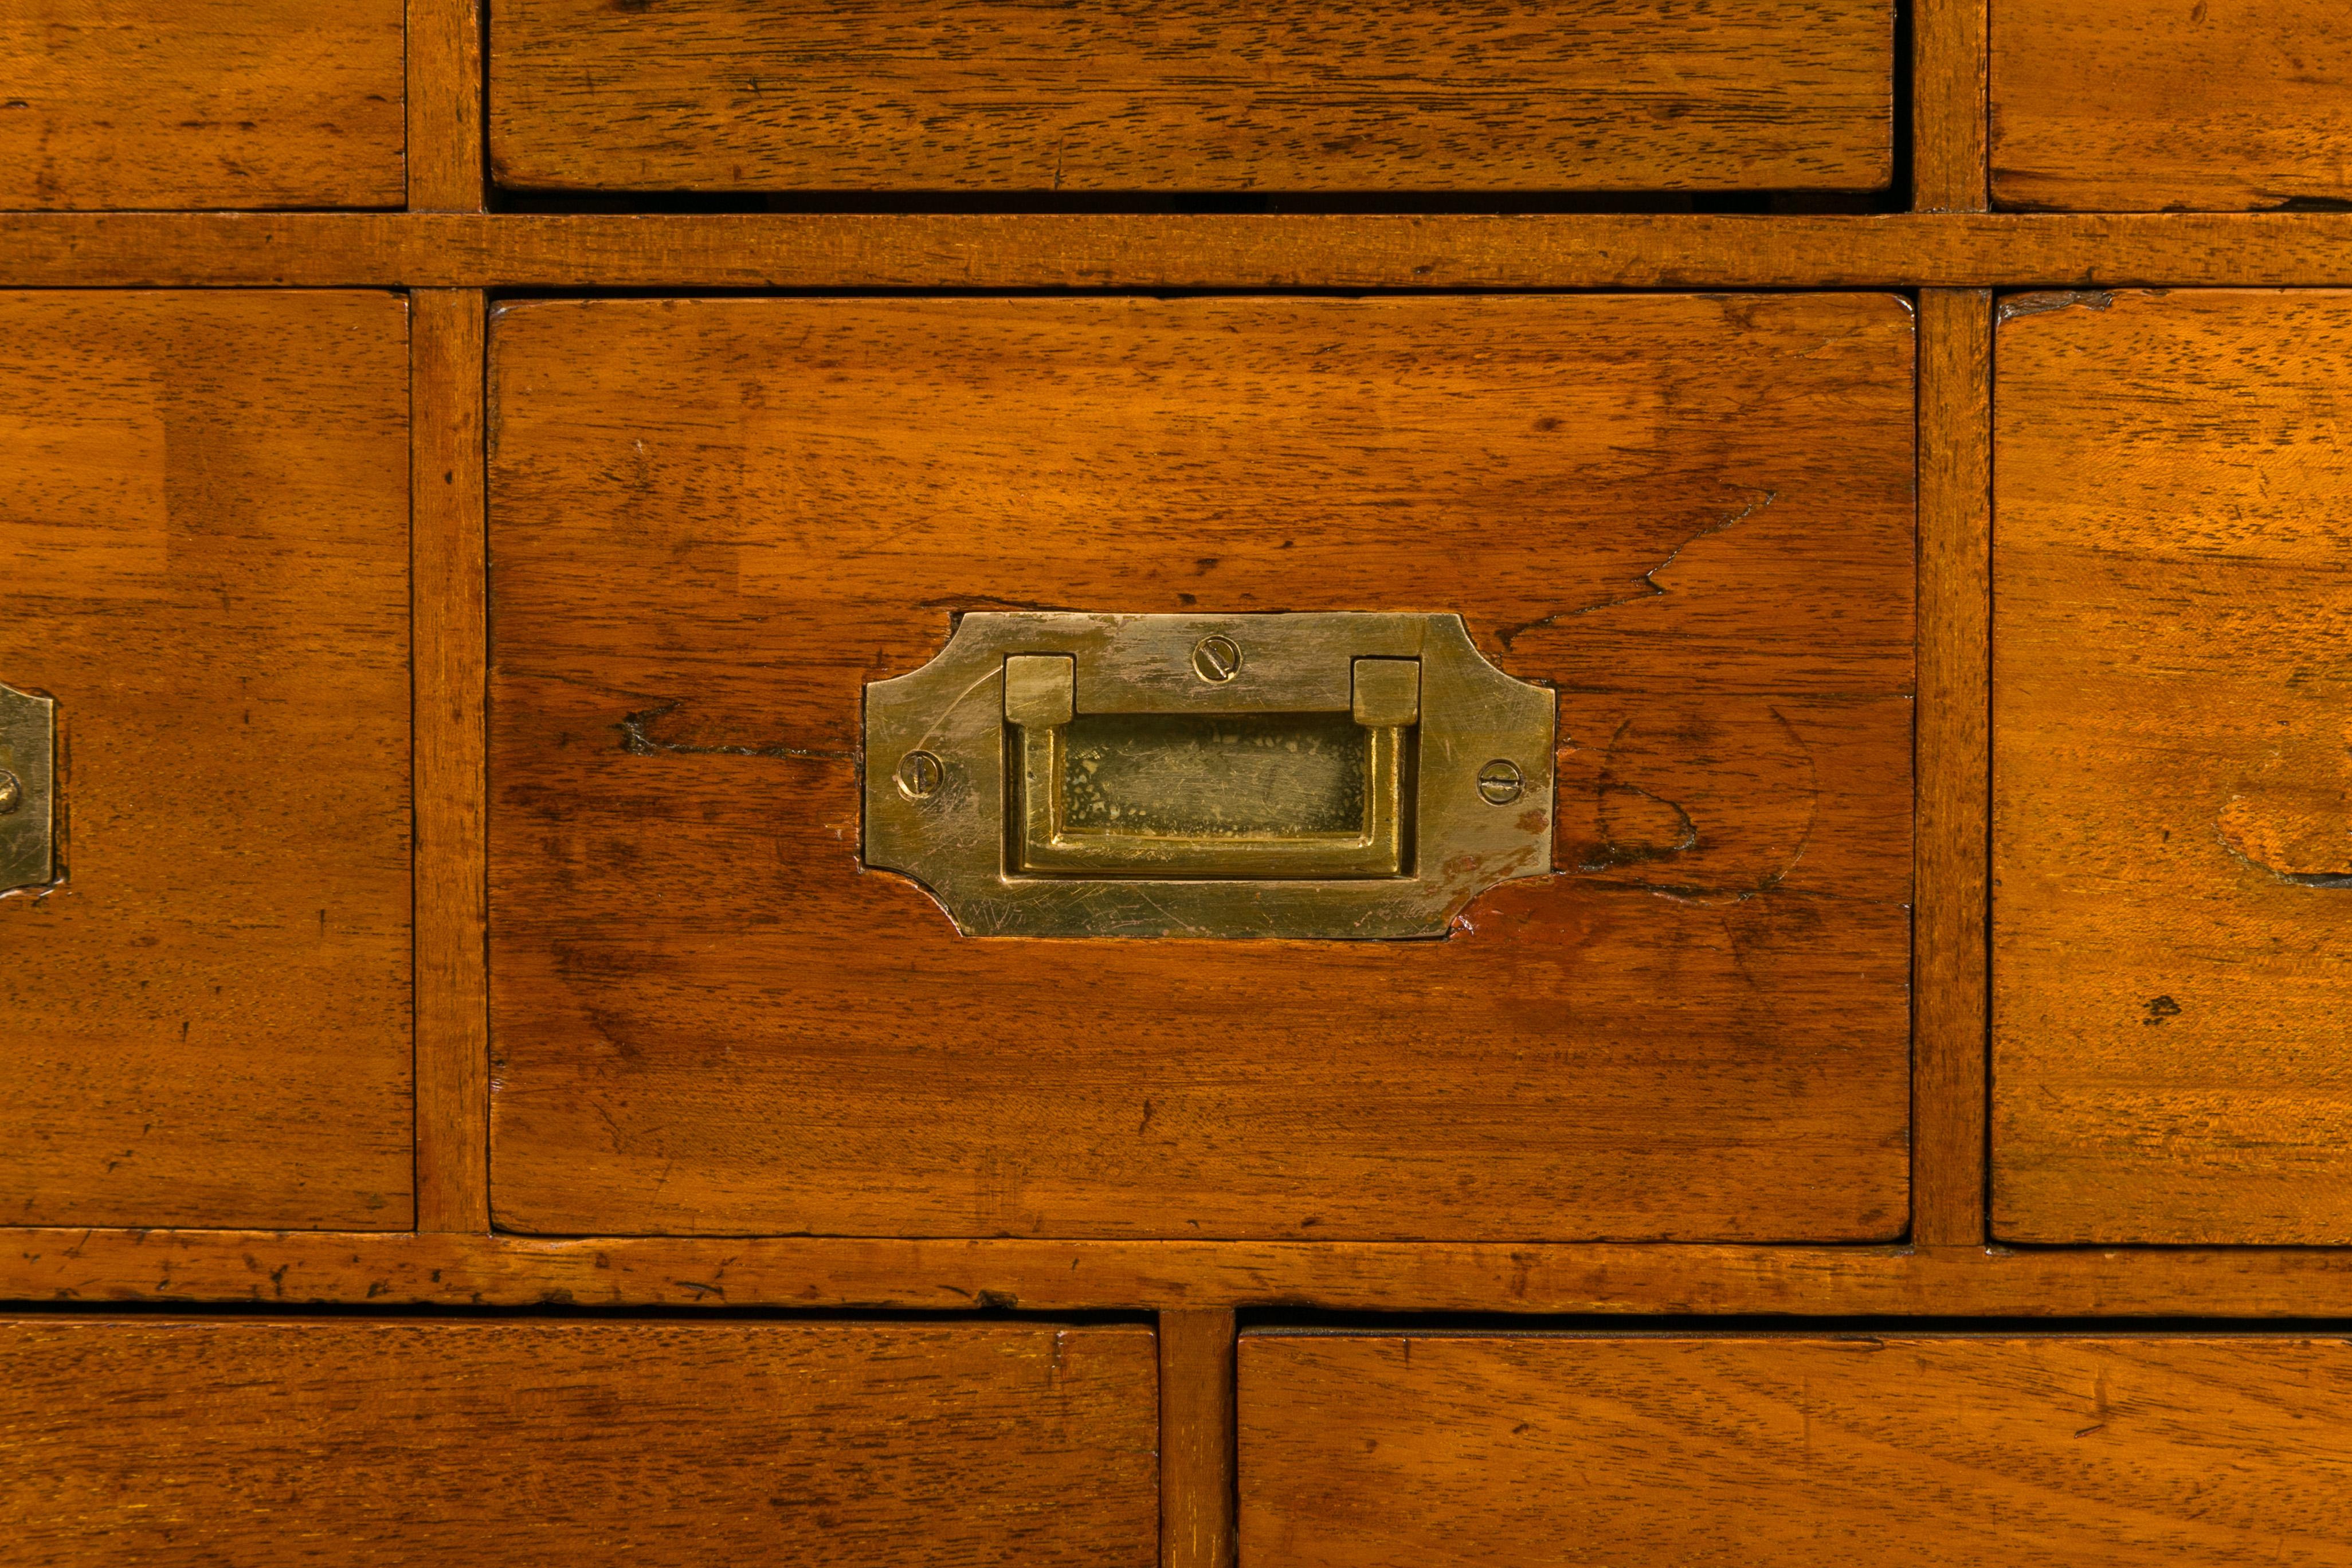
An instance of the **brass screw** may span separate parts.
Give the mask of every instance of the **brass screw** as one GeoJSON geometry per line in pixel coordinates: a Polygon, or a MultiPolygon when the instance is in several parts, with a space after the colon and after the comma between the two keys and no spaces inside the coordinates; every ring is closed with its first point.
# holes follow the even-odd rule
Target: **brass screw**
{"type": "Polygon", "coordinates": [[[1496,759],[1486,763],[1479,773],[1477,785],[1481,797],[1492,805],[1505,805],[1517,801],[1522,794],[1523,781],[1521,772],[1517,764],[1507,759],[1496,759]]]}
{"type": "Polygon", "coordinates": [[[14,773],[0,769],[0,816],[14,814],[22,803],[24,792],[21,781],[14,773]]]}
{"type": "Polygon", "coordinates": [[[1212,635],[1202,638],[1192,650],[1192,667],[1199,679],[1213,684],[1221,684],[1230,681],[1237,675],[1242,660],[1241,650],[1233,640],[1221,635],[1212,635]]]}
{"type": "Polygon", "coordinates": [[[910,801],[923,802],[936,795],[944,783],[944,765],[936,755],[927,751],[918,750],[906,753],[896,771],[896,781],[900,793],[910,801]]]}

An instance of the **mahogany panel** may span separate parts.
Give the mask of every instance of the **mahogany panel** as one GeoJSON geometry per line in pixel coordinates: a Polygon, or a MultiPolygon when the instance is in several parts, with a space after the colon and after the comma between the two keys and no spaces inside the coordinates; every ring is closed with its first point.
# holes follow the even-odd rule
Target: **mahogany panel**
{"type": "Polygon", "coordinates": [[[1176,1313],[1234,1307],[1311,1307],[1352,1311],[1860,1316],[1905,1314],[2053,1319],[2095,1316],[2352,1319],[2352,1248],[2007,1248],[1579,1243],[1098,1241],[772,1237],[548,1238],[499,1235],[52,1229],[16,1231],[0,1252],[0,1297],[19,1300],[288,1304],[352,1302],[453,1306],[967,1310],[978,1306],[1056,1311],[1155,1308],[1176,1313]]]}
{"type": "Polygon", "coordinates": [[[1906,1225],[1913,626],[1912,319],[1885,296],[1433,300],[625,300],[511,305],[493,322],[491,880],[494,1217],[520,1231],[1457,1238],[1890,1238],[1906,1225]],[[959,610],[1011,604],[1124,610],[1459,609],[1491,658],[1561,689],[1559,874],[1496,890],[1443,942],[1229,942],[962,940],[919,888],[857,863],[860,689],[928,660],[959,610]]]}
{"type": "Polygon", "coordinates": [[[408,379],[405,300],[391,293],[78,293],[0,295],[0,681],[55,697],[65,738],[63,879],[0,900],[0,1219],[17,1225],[404,1228],[412,1223],[408,379]]]}
{"type": "Polygon", "coordinates": [[[1989,291],[1923,290],[1920,296],[1919,705],[1915,763],[1918,774],[1915,921],[1912,1241],[1920,1246],[1980,1246],[1986,1237],[1986,1161],[1990,738],[1990,503],[1993,300],[1989,291]]]}
{"type": "Polygon", "coordinates": [[[496,177],[509,185],[561,188],[1018,192],[1879,189],[1891,179],[1894,8],[1889,0],[1753,0],[1726,7],[1678,0],[1600,0],[1564,9],[1529,0],[1475,5],[1454,0],[1176,0],[1176,4],[1037,6],[1007,0],[832,0],[788,8],[743,0],[512,0],[491,8],[491,149],[496,177]]]}
{"type": "Polygon", "coordinates": [[[1988,12],[1991,0],[1928,0],[1911,7],[1912,205],[1923,212],[1984,212],[1988,206],[1988,12]]]}
{"type": "Polygon", "coordinates": [[[1159,1314],[1161,1416],[1161,1568],[1235,1568],[1234,1455],[1235,1318],[1231,1309],[1162,1311],[1159,1314]]]}
{"type": "Polygon", "coordinates": [[[404,7],[401,0],[14,0],[0,11],[0,207],[136,208],[399,206],[404,198],[404,7]]]}
{"type": "Polygon", "coordinates": [[[1990,0],[1992,191],[1996,203],[2010,207],[2126,210],[2242,210],[2345,202],[2352,192],[2352,14],[2336,0],[2112,0],[2091,5],[2061,0],[1990,0]]]}
{"type": "Polygon", "coordinates": [[[2338,434],[2352,410],[2341,369],[2352,349],[2352,296],[2337,293],[2156,292],[2020,297],[2005,302],[1997,349],[1994,719],[1994,1221],[2000,1237],[2044,1242],[2341,1243],[2352,1240],[2352,1076],[2342,1015],[2352,956],[2352,668],[2342,630],[2352,615],[2352,458],[2338,434]]]}
{"type": "Polygon", "coordinates": [[[415,1052],[416,1223],[420,1230],[488,1231],[488,1056],[486,957],[487,645],[484,412],[488,301],[475,290],[418,290],[412,292],[412,378],[411,534],[415,614],[414,744],[416,1008],[415,1052]]]}
{"type": "Polygon", "coordinates": [[[1418,214],[1342,215],[677,213],[655,214],[0,214],[0,283],[20,287],[331,287],[369,285],[516,289],[1215,289],[1302,290],[1765,289],[2352,285],[2352,212],[2282,214],[1418,214]]]}
{"type": "Polygon", "coordinates": [[[487,195],[483,123],[484,77],[482,0],[407,0],[407,206],[414,211],[482,212],[487,195]]]}
{"type": "Polygon", "coordinates": [[[2352,1348],[2340,1340],[2264,1336],[2193,1338],[1734,1338],[1249,1333],[1239,1345],[1241,1550],[1252,1568],[1420,1568],[1434,1561],[1548,1568],[1564,1559],[1594,1565],[1736,1564],[1742,1568],[2004,1568],[2021,1563],[2126,1568],[2198,1564],[2352,1563],[2352,1348]]]}
{"type": "Polygon", "coordinates": [[[497,1568],[619,1562],[658,1566],[775,1561],[837,1568],[1009,1562],[1144,1568],[1157,1561],[1155,1337],[1148,1327],[918,1323],[17,1319],[1,1321],[0,1505],[16,1564],[289,1564],[462,1562],[497,1568]]]}

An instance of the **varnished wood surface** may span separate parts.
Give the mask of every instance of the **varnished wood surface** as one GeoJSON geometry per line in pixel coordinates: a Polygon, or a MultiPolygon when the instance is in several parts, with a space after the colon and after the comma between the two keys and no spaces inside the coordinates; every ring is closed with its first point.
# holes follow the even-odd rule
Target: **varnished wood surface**
{"type": "Polygon", "coordinates": [[[1160,1357],[1161,1472],[1161,1568],[1235,1568],[1234,1360],[1237,1323],[1231,1309],[1163,1310],[1157,1321],[1160,1357]]]}
{"type": "Polygon", "coordinates": [[[13,0],[0,14],[0,208],[398,207],[404,198],[404,18],[401,0],[149,0],[136,5],[89,0],[13,0]]]}
{"type": "Polygon", "coordinates": [[[416,1222],[421,1230],[488,1230],[488,1052],[486,961],[486,757],[487,613],[485,574],[484,384],[488,304],[481,292],[419,289],[412,298],[412,548],[414,560],[416,1020],[415,1047],[416,1222]]]}
{"type": "Polygon", "coordinates": [[[345,285],[576,289],[1631,289],[2352,285],[2352,212],[2277,215],[1898,214],[1883,216],[1620,215],[903,215],[680,214],[628,216],[462,215],[0,214],[0,285],[22,287],[345,285]]]}
{"type": "Polygon", "coordinates": [[[1055,1310],[1281,1306],[1364,1311],[1849,1316],[1904,1314],[2050,1318],[2095,1317],[2352,1318],[2352,1250],[2300,1248],[2022,1250],[1695,1245],[1213,1242],[941,1241],[798,1237],[536,1238],[514,1237],[30,1229],[0,1235],[0,1300],[79,1302],[361,1303],[440,1305],[963,1310],[989,1306],[1055,1310]]]}
{"type": "Polygon", "coordinates": [[[2094,5],[2058,0],[1991,0],[1992,189],[1997,203],[2011,207],[2105,210],[2246,210],[2352,199],[2352,14],[2336,0],[2107,0],[2094,5]]]}
{"type": "Polygon", "coordinates": [[[2337,433],[2352,408],[2341,369],[2352,348],[2352,295],[2180,291],[2011,300],[1998,344],[1995,592],[1994,1072],[1995,1235],[2049,1242],[2335,1243],[2352,1241],[2352,1106],[2343,1012],[2352,964],[2352,670],[2343,635],[2352,607],[2352,460],[2337,433]]]}
{"type": "Polygon", "coordinates": [[[1524,0],[1500,5],[1193,0],[1152,6],[1038,7],[999,0],[768,6],[747,0],[669,0],[656,6],[589,0],[513,0],[492,10],[492,153],[500,182],[524,187],[726,191],[1305,191],[1879,189],[1890,174],[1894,19],[1891,0],[1753,0],[1731,8],[1666,0],[1602,0],[1565,10],[1524,0]]]}
{"type": "Polygon", "coordinates": [[[0,680],[55,696],[67,734],[65,879],[46,894],[0,897],[0,1217],[13,1224],[266,1226],[362,1230],[411,1224],[407,345],[404,300],[386,293],[80,293],[0,295],[0,680]]]}
{"type": "Polygon", "coordinates": [[[2086,1568],[2352,1563],[2352,1348],[2340,1340],[2273,1337],[1731,1339],[1247,1334],[1240,1343],[1241,1545],[1251,1568],[1417,1568],[1444,1561],[1517,1568],[1559,1563],[1738,1565],[1741,1568],[2004,1568],[2025,1563],[2086,1568]]]}
{"type": "Polygon", "coordinates": [[[1987,959],[1989,825],[1989,736],[1992,296],[1982,290],[1926,290],[1920,295],[1918,709],[1916,727],[1916,900],[1915,905],[1912,1241],[1921,1246],[1977,1246],[1986,1237],[1987,959]]]}
{"type": "Polygon", "coordinates": [[[407,126],[407,206],[414,211],[479,212],[485,208],[487,190],[483,135],[483,21],[479,0],[406,0],[407,126]]]}
{"type": "Polygon", "coordinates": [[[1153,1334],[1147,1327],[910,1323],[137,1320],[83,1318],[0,1321],[0,1506],[11,1563],[32,1565],[454,1563],[498,1568],[604,1563],[786,1562],[837,1567],[1006,1563],[1144,1568],[1157,1558],[1153,1334]]]}
{"type": "Polygon", "coordinates": [[[1892,1239],[1906,1226],[1913,627],[1912,320],[1902,300],[1861,296],[1403,300],[625,300],[512,305],[492,323],[492,1212],[519,1231],[1567,1239],[1892,1239]],[[1559,876],[1498,889],[1445,942],[1252,943],[964,940],[913,882],[858,868],[861,688],[928,661],[958,610],[1013,605],[1134,611],[1456,610],[1504,668],[1560,687],[1559,876]]]}
{"type": "Polygon", "coordinates": [[[1988,207],[1988,137],[1989,9],[1994,0],[1927,0],[1911,7],[1912,39],[1912,205],[1916,210],[1935,212],[1982,212],[1988,207]]]}

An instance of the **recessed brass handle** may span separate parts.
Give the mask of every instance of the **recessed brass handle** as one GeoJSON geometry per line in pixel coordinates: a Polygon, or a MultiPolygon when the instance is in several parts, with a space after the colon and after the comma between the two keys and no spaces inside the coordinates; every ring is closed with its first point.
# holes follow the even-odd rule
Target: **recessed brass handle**
{"type": "MultiPolygon", "coordinates": [[[[1350,710],[1346,725],[1251,725],[1239,715],[1166,734],[1180,724],[1099,726],[1093,745],[1157,753],[1117,759],[1141,786],[1076,820],[1072,796],[1081,789],[1100,795],[1098,764],[1082,751],[1073,763],[1076,661],[1067,655],[1015,655],[1005,661],[1005,720],[1017,732],[1020,832],[1013,869],[1030,874],[1118,877],[1219,877],[1267,879],[1397,877],[1406,873],[1404,763],[1410,729],[1419,718],[1419,663],[1415,658],[1354,659],[1350,710]],[[1237,799],[1229,811],[1215,796],[1236,769],[1182,765],[1168,756],[1170,741],[1194,752],[1226,753],[1244,767],[1259,756],[1295,775],[1326,761],[1297,795],[1319,795],[1313,816],[1338,821],[1300,826],[1272,822],[1237,799]]],[[[1208,680],[1234,667],[1218,662],[1230,639],[1210,638],[1195,668],[1208,680]]]]}
{"type": "Polygon", "coordinates": [[[1378,613],[1206,616],[985,612],[963,616],[946,648],[920,670],[866,687],[865,863],[916,877],[969,934],[1375,938],[1444,935],[1462,905],[1496,881],[1550,871],[1553,695],[1488,665],[1456,616],[1378,613]]]}

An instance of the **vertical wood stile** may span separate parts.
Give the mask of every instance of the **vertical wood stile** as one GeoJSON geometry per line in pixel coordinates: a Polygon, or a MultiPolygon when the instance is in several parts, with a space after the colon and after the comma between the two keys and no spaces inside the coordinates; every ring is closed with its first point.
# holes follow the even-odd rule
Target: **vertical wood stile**
{"type": "Polygon", "coordinates": [[[485,697],[487,679],[483,416],[486,299],[478,290],[419,289],[411,296],[412,607],[414,654],[414,735],[416,1213],[419,1230],[483,1232],[489,1228],[487,1151],[488,1100],[486,982],[485,697]]]}
{"type": "Polygon", "coordinates": [[[1161,1449],[1161,1568],[1235,1568],[1234,1383],[1235,1315],[1231,1310],[1166,1310],[1159,1316],[1161,1449]]]}
{"type": "Polygon", "coordinates": [[[1985,1241],[1988,985],[1990,467],[1992,302],[1989,290],[1929,289],[1921,291],[1919,326],[1919,507],[1913,1117],[1913,1237],[1918,1246],[1978,1246],[1985,1241]]]}
{"type": "Polygon", "coordinates": [[[413,211],[479,212],[486,208],[483,133],[483,42],[479,0],[408,0],[406,10],[406,153],[408,208],[413,211]]]}
{"type": "Polygon", "coordinates": [[[1932,212],[1980,212],[1988,210],[1990,147],[1989,0],[1919,0],[1913,9],[1913,190],[1915,209],[1932,212]]]}

